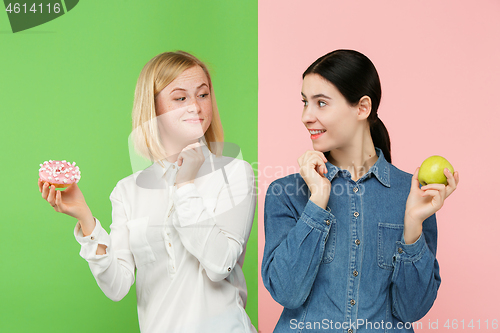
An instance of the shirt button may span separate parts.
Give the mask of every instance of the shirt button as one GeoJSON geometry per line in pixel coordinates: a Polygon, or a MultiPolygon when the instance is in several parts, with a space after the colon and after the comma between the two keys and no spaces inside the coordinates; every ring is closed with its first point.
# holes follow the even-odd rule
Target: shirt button
{"type": "Polygon", "coordinates": [[[350,299],[350,303],[353,307],[356,303],[354,299],[353,298],[351,301],[350,299]]]}
{"type": "Polygon", "coordinates": [[[354,217],[358,217],[359,215],[359,213],[358,212],[354,212],[353,216],[354,214],[354,217]]]}
{"type": "Polygon", "coordinates": [[[350,327],[347,332],[349,333],[353,333],[353,331],[350,327]]]}
{"type": "Polygon", "coordinates": [[[169,247],[171,247],[171,243],[169,243],[169,247]]]}
{"type": "Polygon", "coordinates": [[[353,273],[353,274],[355,277],[358,276],[359,272],[358,274],[358,271],[354,270],[353,273]]]}
{"type": "Polygon", "coordinates": [[[229,273],[231,271],[231,267],[229,267],[228,270],[229,273]]]}
{"type": "Polygon", "coordinates": [[[330,225],[330,220],[325,220],[326,225],[330,225]]]}
{"type": "Polygon", "coordinates": [[[91,236],[90,239],[93,240],[96,238],[93,236],[91,236]]]}
{"type": "Polygon", "coordinates": [[[360,245],[360,240],[358,239],[356,239],[355,242],[356,245],[360,245]]]}
{"type": "Polygon", "coordinates": [[[172,169],[175,169],[175,165],[172,165],[172,169]]]}
{"type": "Polygon", "coordinates": [[[402,248],[398,248],[398,253],[402,254],[404,252],[402,248]]]}
{"type": "Polygon", "coordinates": [[[359,189],[358,187],[354,187],[353,190],[354,193],[357,193],[359,189]]]}

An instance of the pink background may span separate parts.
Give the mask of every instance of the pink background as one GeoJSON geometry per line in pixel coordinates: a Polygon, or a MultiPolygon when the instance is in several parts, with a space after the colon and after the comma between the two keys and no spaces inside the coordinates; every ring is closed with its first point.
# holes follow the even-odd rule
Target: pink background
{"type": "Polygon", "coordinates": [[[438,252],[442,281],[437,300],[429,313],[421,320],[423,327],[420,332],[431,331],[428,323],[438,321],[439,329],[443,331],[446,320],[456,319],[459,326],[456,331],[466,331],[471,320],[475,321],[474,331],[478,331],[477,321],[481,320],[481,330],[486,330],[486,321],[500,320],[500,289],[495,281],[500,274],[497,243],[500,232],[498,205],[499,179],[496,175],[500,160],[498,152],[500,109],[500,1],[370,0],[347,1],[317,0],[260,0],[259,6],[259,235],[259,330],[271,333],[283,308],[270,297],[260,278],[260,267],[264,245],[263,214],[265,191],[272,180],[298,171],[297,158],[311,146],[309,136],[301,122],[301,73],[318,57],[334,49],[345,48],[355,49],[370,57],[378,70],[382,83],[383,99],[378,113],[391,134],[393,163],[401,169],[411,173],[430,155],[438,154],[446,157],[460,173],[459,189],[446,201],[444,208],[437,214],[439,230],[438,252]]]}

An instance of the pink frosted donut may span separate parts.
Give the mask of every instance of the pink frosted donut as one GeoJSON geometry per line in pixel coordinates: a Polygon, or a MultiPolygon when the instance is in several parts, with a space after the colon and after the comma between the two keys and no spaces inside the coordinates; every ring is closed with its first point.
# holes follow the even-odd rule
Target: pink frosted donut
{"type": "Polygon", "coordinates": [[[74,183],[78,183],[81,177],[81,174],[78,166],[75,165],[75,162],[71,163],[64,160],[62,161],[54,161],[50,160],[40,164],[39,176],[42,182],[47,182],[51,185],[55,185],[56,188],[64,188],[74,183]]]}

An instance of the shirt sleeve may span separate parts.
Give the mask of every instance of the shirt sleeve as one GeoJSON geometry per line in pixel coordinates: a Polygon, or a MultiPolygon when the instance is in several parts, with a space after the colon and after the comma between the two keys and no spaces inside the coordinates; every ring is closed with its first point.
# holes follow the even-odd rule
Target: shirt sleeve
{"type": "Polygon", "coordinates": [[[127,294],[131,286],[134,282],[135,263],[129,247],[129,232],[126,224],[127,220],[122,201],[116,187],[110,195],[113,208],[112,215],[111,231],[109,235],[102,227],[99,221],[96,218],[96,226],[91,234],[84,237],[79,223],[77,223],[74,232],[76,240],[81,244],[81,249],[80,254],[89,264],[89,266],[99,286],[106,296],[114,301],[119,301],[127,294]],[[107,245],[106,254],[100,255],[95,254],[99,244],[107,245]]]}
{"type": "Polygon", "coordinates": [[[316,278],[325,248],[325,244],[334,218],[332,214],[316,205],[309,200],[300,216],[296,216],[282,200],[286,198],[284,189],[279,183],[273,182],[267,190],[264,212],[265,234],[265,246],[261,272],[264,284],[270,293],[274,300],[286,308],[292,309],[301,306],[305,301],[310,293],[313,284],[316,278]]]}
{"type": "Polygon", "coordinates": [[[437,240],[437,231],[436,218],[434,214],[423,222],[423,230],[418,240],[412,244],[405,244],[404,238],[397,242],[392,280],[392,306],[394,316],[404,322],[413,322],[422,318],[430,309],[436,299],[441,280],[439,273],[439,266],[436,258],[437,240]]]}
{"type": "MultiPolygon", "coordinates": [[[[255,197],[254,174],[252,168],[247,162],[236,160],[231,168],[227,167],[223,170],[217,170],[216,172],[227,172],[227,183],[221,178],[224,183],[217,197],[214,210],[207,209],[207,205],[194,184],[187,184],[176,190],[173,199],[175,208],[173,223],[185,248],[197,258],[209,277],[213,281],[220,281],[226,278],[238,262],[244,250],[250,234],[255,212],[255,197]]],[[[238,263],[242,266],[242,260],[238,263]]]]}

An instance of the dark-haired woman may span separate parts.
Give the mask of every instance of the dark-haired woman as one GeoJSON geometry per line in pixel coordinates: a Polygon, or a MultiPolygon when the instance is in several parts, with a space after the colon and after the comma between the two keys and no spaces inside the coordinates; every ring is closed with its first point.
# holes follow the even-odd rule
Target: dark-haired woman
{"type": "Polygon", "coordinates": [[[419,187],[417,169],[413,176],[400,170],[391,164],[390,143],[388,132],[377,114],[381,96],[380,81],[375,67],[367,57],[353,50],[338,50],[327,54],[314,62],[303,74],[302,94],[304,105],[302,121],[310,133],[314,150],[305,152],[298,160],[301,172],[274,181],[268,188],[265,205],[265,231],[266,239],[262,269],[264,284],[274,299],[285,307],[274,332],[292,332],[332,330],[339,332],[413,332],[411,323],[423,317],[433,305],[440,283],[439,269],[436,257],[437,239],[436,212],[457,186],[459,174],[444,170],[449,185],[435,184],[419,187]]]}

